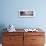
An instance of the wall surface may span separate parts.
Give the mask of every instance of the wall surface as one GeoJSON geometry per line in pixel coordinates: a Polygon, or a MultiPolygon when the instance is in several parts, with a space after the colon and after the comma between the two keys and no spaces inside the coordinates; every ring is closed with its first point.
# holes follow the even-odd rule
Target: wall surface
{"type": "Polygon", "coordinates": [[[0,28],[1,26],[0,32],[3,26],[4,27],[10,24],[12,24],[16,27],[14,28],[28,28],[35,27],[39,27],[45,30],[43,31],[46,31],[46,7],[45,3],[46,5],[46,0],[0,0],[0,28]],[[31,17],[27,18],[29,17],[25,18],[20,18],[18,14],[19,9],[20,10],[24,10],[22,9],[28,9],[26,10],[30,9],[28,10],[34,10],[36,14],[35,13],[35,17],[29,18],[31,17]]]}

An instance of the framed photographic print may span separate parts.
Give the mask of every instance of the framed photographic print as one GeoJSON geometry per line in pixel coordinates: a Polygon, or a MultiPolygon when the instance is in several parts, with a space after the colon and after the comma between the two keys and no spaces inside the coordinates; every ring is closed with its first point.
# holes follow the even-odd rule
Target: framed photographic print
{"type": "Polygon", "coordinates": [[[28,10],[20,10],[19,12],[19,16],[22,17],[34,17],[35,15],[34,11],[28,10]]]}

